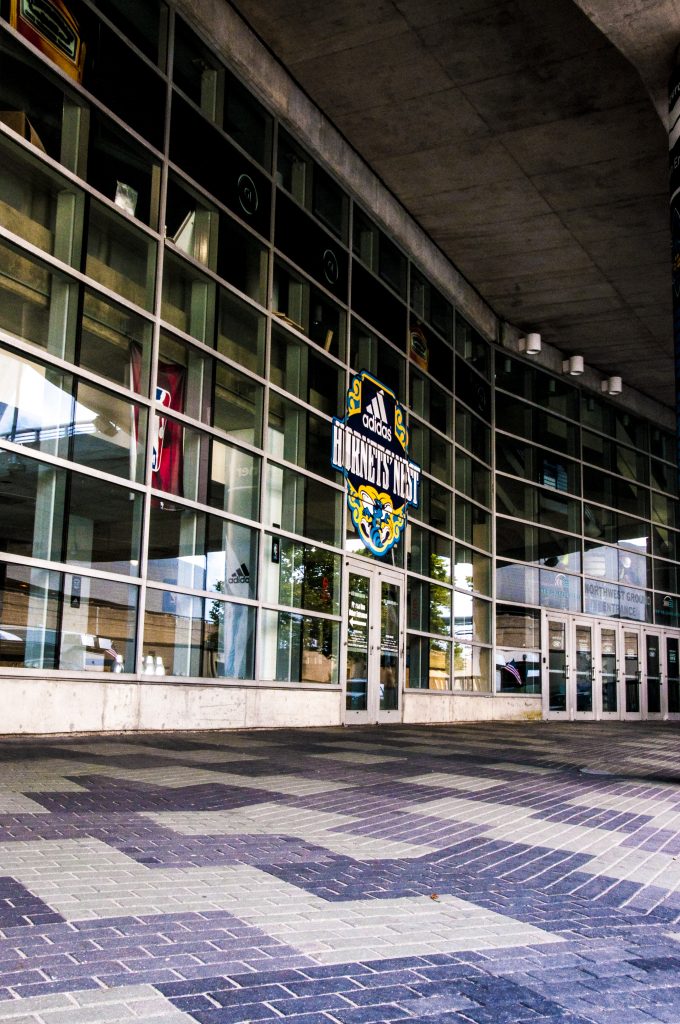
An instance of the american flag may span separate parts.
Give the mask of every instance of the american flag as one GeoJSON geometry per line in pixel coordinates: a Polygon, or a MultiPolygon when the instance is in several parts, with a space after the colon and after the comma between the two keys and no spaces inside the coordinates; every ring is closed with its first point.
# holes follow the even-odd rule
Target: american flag
{"type": "Polygon", "coordinates": [[[515,663],[514,660],[506,663],[503,667],[505,671],[509,672],[515,679],[520,686],[523,685],[523,681],[515,663]]]}

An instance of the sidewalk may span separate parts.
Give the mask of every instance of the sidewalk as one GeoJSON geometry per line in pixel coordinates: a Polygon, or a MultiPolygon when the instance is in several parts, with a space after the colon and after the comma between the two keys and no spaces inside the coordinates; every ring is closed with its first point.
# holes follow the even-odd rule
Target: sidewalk
{"type": "Polygon", "coordinates": [[[99,1024],[128,1021],[217,1024],[287,1019],[292,1024],[362,1024],[381,1020],[457,1024],[680,1024],[680,727],[676,724],[613,723],[576,725],[538,724],[186,734],[0,742],[0,1020],[21,1024],[99,1024]]]}

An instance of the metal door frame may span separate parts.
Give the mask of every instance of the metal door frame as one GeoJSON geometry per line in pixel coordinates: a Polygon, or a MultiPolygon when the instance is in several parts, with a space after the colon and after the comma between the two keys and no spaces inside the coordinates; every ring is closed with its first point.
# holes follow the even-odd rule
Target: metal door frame
{"type": "Polygon", "coordinates": [[[344,697],[343,720],[345,724],[372,724],[401,722],[403,715],[403,703],[405,683],[405,612],[406,582],[404,573],[368,558],[353,558],[345,556],[343,588],[344,601],[341,680],[344,697]],[[368,643],[366,708],[357,710],[347,709],[348,683],[347,670],[351,615],[349,585],[350,574],[363,576],[369,580],[368,623],[368,643]],[[380,710],[381,687],[386,684],[380,680],[381,634],[381,586],[383,582],[398,586],[400,598],[398,617],[398,663],[397,708],[392,710],[380,710]]]}

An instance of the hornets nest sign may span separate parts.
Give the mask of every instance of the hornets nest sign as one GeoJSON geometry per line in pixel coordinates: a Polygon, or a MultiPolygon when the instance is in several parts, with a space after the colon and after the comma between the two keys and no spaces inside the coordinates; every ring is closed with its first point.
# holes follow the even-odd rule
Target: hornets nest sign
{"type": "Polygon", "coordinates": [[[403,410],[394,393],[364,370],[353,379],[347,395],[347,411],[344,420],[333,418],[332,465],[345,475],[348,504],[356,531],[367,549],[375,555],[382,556],[399,540],[406,524],[408,505],[417,507],[419,502],[420,467],[408,459],[408,435],[403,410]]]}

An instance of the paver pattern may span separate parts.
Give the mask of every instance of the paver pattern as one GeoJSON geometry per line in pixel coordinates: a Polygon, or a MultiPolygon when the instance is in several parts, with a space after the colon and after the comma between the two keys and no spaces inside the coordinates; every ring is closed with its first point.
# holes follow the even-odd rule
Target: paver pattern
{"type": "Polygon", "coordinates": [[[533,724],[331,729],[0,741],[0,1020],[20,1024],[103,1024],[146,1020],[159,1024],[240,1024],[286,1020],[291,1024],[367,1024],[405,1020],[411,1024],[680,1024],[680,723],[533,724]]]}

